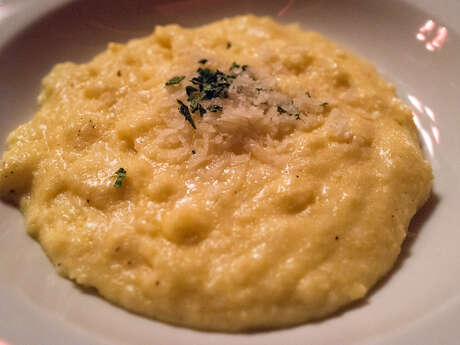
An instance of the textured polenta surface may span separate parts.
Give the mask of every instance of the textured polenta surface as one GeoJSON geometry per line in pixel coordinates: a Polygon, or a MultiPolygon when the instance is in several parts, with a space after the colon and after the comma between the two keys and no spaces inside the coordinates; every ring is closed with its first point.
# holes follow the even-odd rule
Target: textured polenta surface
{"type": "Polygon", "coordinates": [[[29,233],[37,238],[60,274],[86,286],[93,286],[106,298],[128,309],[161,320],[197,328],[231,331],[288,325],[322,317],[361,297],[391,268],[398,255],[411,218],[428,197],[433,175],[421,152],[411,113],[395,95],[394,88],[380,77],[372,66],[316,33],[305,32],[296,26],[281,26],[267,18],[244,16],[224,20],[192,30],[173,25],[157,27],[151,36],[122,44],[113,44],[87,64],[59,63],[44,80],[37,115],[10,134],[0,170],[0,188],[3,198],[17,201],[25,216],[29,233]],[[224,111],[193,116],[196,130],[179,114],[176,99],[186,100],[185,89],[203,58],[208,60],[206,67],[227,71],[233,61],[249,66],[233,83],[226,98],[215,100],[224,111]],[[128,172],[120,188],[114,188],[114,174],[121,166],[128,172]],[[165,82],[177,74],[187,76],[180,84],[165,87],[165,82]],[[299,112],[299,118],[278,111],[277,104],[299,112]]]}

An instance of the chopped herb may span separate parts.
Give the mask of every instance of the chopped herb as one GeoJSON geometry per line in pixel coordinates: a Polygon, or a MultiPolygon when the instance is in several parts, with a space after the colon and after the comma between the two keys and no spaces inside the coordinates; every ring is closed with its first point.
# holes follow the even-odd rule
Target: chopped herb
{"type": "Polygon", "coordinates": [[[174,85],[179,83],[186,77],[184,76],[175,76],[165,83],[165,87],[166,86],[174,85]]]}
{"type": "Polygon", "coordinates": [[[308,90],[306,93],[306,95],[310,98],[312,98],[311,94],[308,90]]]}
{"type": "Polygon", "coordinates": [[[237,69],[241,67],[240,65],[235,62],[234,61],[229,69],[229,70],[231,73],[233,69],[237,69]]]}
{"type": "MultiPolygon", "coordinates": [[[[294,115],[296,119],[296,120],[300,120],[301,113],[300,115],[300,113],[296,113],[294,114],[287,111],[283,108],[281,106],[277,106],[277,110],[279,114],[284,114],[285,112],[288,116],[292,116],[294,115]]],[[[293,104],[293,101],[290,102],[293,104]]]]}
{"type": "Polygon", "coordinates": [[[215,112],[224,110],[223,109],[223,107],[218,105],[212,105],[210,106],[206,109],[210,111],[211,112],[215,112]]]}
{"type": "MultiPolygon", "coordinates": [[[[200,103],[205,100],[211,100],[215,98],[227,98],[230,85],[237,76],[233,71],[233,69],[237,68],[245,72],[248,67],[247,65],[240,65],[234,62],[229,70],[232,74],[226,74],[218,70],[212,70],[208,68],[203,68],[199,67],[197,70],[197,75],[190,80],[193,86],[189,85],[185,87],[185,89],[187,96],[188,106],[178,99],[177,101],[180,105],[179,111],[192,126],[192,127],[196,129],[192,116],[198,110],[201,117],[208,111],[213,112],[221,111],[223,108],[217,105],[210,105],[207,109],[200,103]]],[[[207,61],[207,59],[203,59],[198,62],[204,65],[207,61]]],[[[183,79],[182,77],[174,77],[177,78],[181,78],[179,81],[183,79]]]]}
{"type": "Polygon", "coordinates": [[[199,90],[191,86],[186,86],[186,92],[187,96],[191,97],[190,96],[195,92],[199,90]]]}
{"type": "Polygon", "coordinates": [[[232,47],[232,43],[229,41],[228,40],[226,47],[226,49],[230,49],[232,47]]]}
{"type": "Polygon", "coordinates": [[[116,180],[114,184],[115,189],[116,188],[120,188],[122,187],[122,183],[126,176],[127,172],[124,168],[120,168],[115,172],[114,176],[116,176],[116,180]]]}
{"type": "Polygon", "coordinates": [[[287,113],[287,111],[280,106],[277,106],[277,110],[280,114],[287,113]]]}
{"type": "Polygon", "coordinates": [[[199,96],[199,101],[206,99],[220,98],[224,98],[228,97],[227,91],[231,83],[229,76],[216,69],[215,72],[207,68],[198,68],[198,77],[194,77],[191,81],[193,84],[198,86],[201,93],[199,96]]]}
{"type": "Polygon", "coordinates": [[[193,93],[189,95],[188,100],[190,104],[190,109],[192,113],[199,109],[199,105],[200,105],[199,101],[201,100],[201,96],[200,93],[193,93]]]}
{"type": "Polygon", "coordinates": [[[190,113],[189,109],[182,101],[178,100],[176,101],[180,104],[179,111],[184,117],[191,125],[195,130],[196,128],[196,126],[190,113]]]}
{"type": "Polygon", "coordinates": [[[248,67],[248,65],[240,65],[235,62],[234,61],[229,69],[230,72],[233,72],[234,69],[239,69],[240,67],[242,71],[246,71],[248,67]]]}
{"type": "Polygon", "coordinates": [[[191,154],[196,154],[196,151],[194,150],[190,151],[193,153],[191,154]]]}
{"type": "Polygon", "coordinates": [[[200,104],[198,104],[198,109],[200,113],[201,118],[206,112],[207,112],[205,108],[200,104]]]}

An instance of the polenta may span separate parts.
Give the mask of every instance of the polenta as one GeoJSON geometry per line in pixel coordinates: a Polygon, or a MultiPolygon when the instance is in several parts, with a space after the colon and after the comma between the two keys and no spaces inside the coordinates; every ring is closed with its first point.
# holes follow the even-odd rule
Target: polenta
{"type": "Polygon", "coordinates": [[[268,18],[239,16],[192,29],[171,25],[156,27],[153,35],[123,44],[113,44],[87,64],[60,63],[44,78],[37,115],[9,135],[0,170],[1,197],[17,202],[25,216],[28,232],[37,239],[60,274],[80,284],[96,288],[103,297],[132,311],[163,321],[208,330],[231,331],[281,327],[321,318],[362,297],[394,265],[412,217],[429,196],[433,172],[423,157],[410,111],[395,94],[394,87],[382,79],[373,67],[319,34],[303,31],[296,25],[281,26],[268,18]]]}

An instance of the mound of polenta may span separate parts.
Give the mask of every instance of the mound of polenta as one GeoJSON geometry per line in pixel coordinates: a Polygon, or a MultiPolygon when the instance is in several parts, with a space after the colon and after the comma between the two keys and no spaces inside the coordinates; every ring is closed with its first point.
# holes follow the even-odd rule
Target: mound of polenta
{"type": "Polygon", "coordinates": [[[16,200],[25,216],[29,233],[37,238],[59,273],[83,285],[95,287],[103,297],[130,310],[167,322],[209,330],[233,331],[286,326],[325,316],[361,297],[394,265],[412,217],[429,196],[432,180],[431,168],[423,157],[410,112],[397,97],[393,87],[381,78],[373,67],[316,33],[302,31],[297,25],[282,26],[267,18],[240,16],[193,29],[170,25],[156,28],[151,36],[130,41],[126,45],[114,44],[87,64],[60,63],[44,79],[37,115],[10,134],[0,170],[0,188],[3,198],[16,200]]]}

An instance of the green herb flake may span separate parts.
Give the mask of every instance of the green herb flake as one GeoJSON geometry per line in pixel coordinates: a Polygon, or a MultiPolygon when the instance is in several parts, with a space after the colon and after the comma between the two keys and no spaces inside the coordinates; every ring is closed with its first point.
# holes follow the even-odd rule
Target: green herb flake
{"type": "Polygon", "coordinates": [[[229,40],[226,45],[226,49],[230,49],[232,46],[232,44],[229,40]]]}
{"type": "Polygon", "coordinates": [[[178,100],[177,101],[180,106],[178,111],[184,116],[185,120],[189,122],[194,129],[196,129],[196,126],[192,117],[190,113],[189,109],[182,101],[178,100]]]}
{"type": "Polygon", "coordinates": [[[200,113],[200,116],[203,117],[203,115],[207,112],[205,108],[200,104],[198,104],[198,109],[200,113]]]}
{"type": "Polygon", "coordinates": [[[165,86],[168,86],[178,84],[186,77],[184,76],[176,76],[172,78],[165,83],[165,86]]]}
{"type": "Polygon", "coordinates": [[[191,94],[193,95],[189,96],[188,100],[190,104],[190,109],[191,113],[192,113],[196,112],[199,108],[200,102],[199,104],[200,99],[198,95],[197,97],[196,94],[191,94]]]}
{"type": "Polygon", "coordinates": [[[233,70],[233,69],[237,69],[241,67],[240,65],[235,62],[234,61],[229,69],[230,72],[234,71],[233,70]]]}
{"type": "Polygon", "coordinates": [[[280,106],[277,106],[277,110],[279,113],[280,114],[287,113],[287,111],[280,106]]]}
{"type": "Polygon", "coordinates": [[[190,96],[195,92],[199,90],[191,86],[186,86],[186,92],[187,96],[191,97],[190,96]]]}
{"type": "MultiPolygon", "coordinates": [[[[240,69],[244,72],[248,67],[248,65],[243,65],[241,66],[234,61],[229,70],[229,75],[218,70],[212,70],[208,68],[199,67],[196,71],[198,75],[194,77],[190,80],[193,86],[189,85],[184,88],[187,95],[188,106],[178,99],[177,100],[180,106],[179,111],[192,126],[195,130],[196,128],[192,115],[198,110],[201,117],[208,111],[213,112],[222,111],[222,106],[216,105],[211,105],[206,108],[202,105],[201,101],[211,100],[215,98],[228,98],[228,90],[233,81],[238,76],[231,71],[236,68],[240,69]]],[[[207,59],[203,59],[198,62],[204,65],[207,61],[207,59]]],[[[183,77],[174,77],[179,78],[183,79],[183,77]]]]}
{"type": "Polygon", "coordinates": [[[127,172],[124,168],[120,168],[115,172],[114,176],[116,176],[116,178],[115,182],[113,186],[116,188],[120,188],[122,187],[122,183],[123,181],[126,177],[127,172]]]}
{"type": "Polygon", "coordinates": [[[192,84],[198,86],[200,91],[199,100],[200,101],[204,99],[223,98],[227,98],[227,91],[231,83],[229,76],[216,69],[215,72],[207,68],[198,68],[197,72],[198,76],[191,79],[192,84]]]}
{"type": "Polygon", "coordinates": [[[248,65],[240,65],[235,62],[234,61],[229,69],[229,71],[231,74],[226,77],[232,78],[236,78],[241,73],[246,71],[248,67],[248,65]]]}
{"type": "Polygon", "coordinates": [[[214,112],[221,111],[223,110],[223,107],[218,105],[211,105],[206,109],[209,110],[210,112],[214,112]]]}

